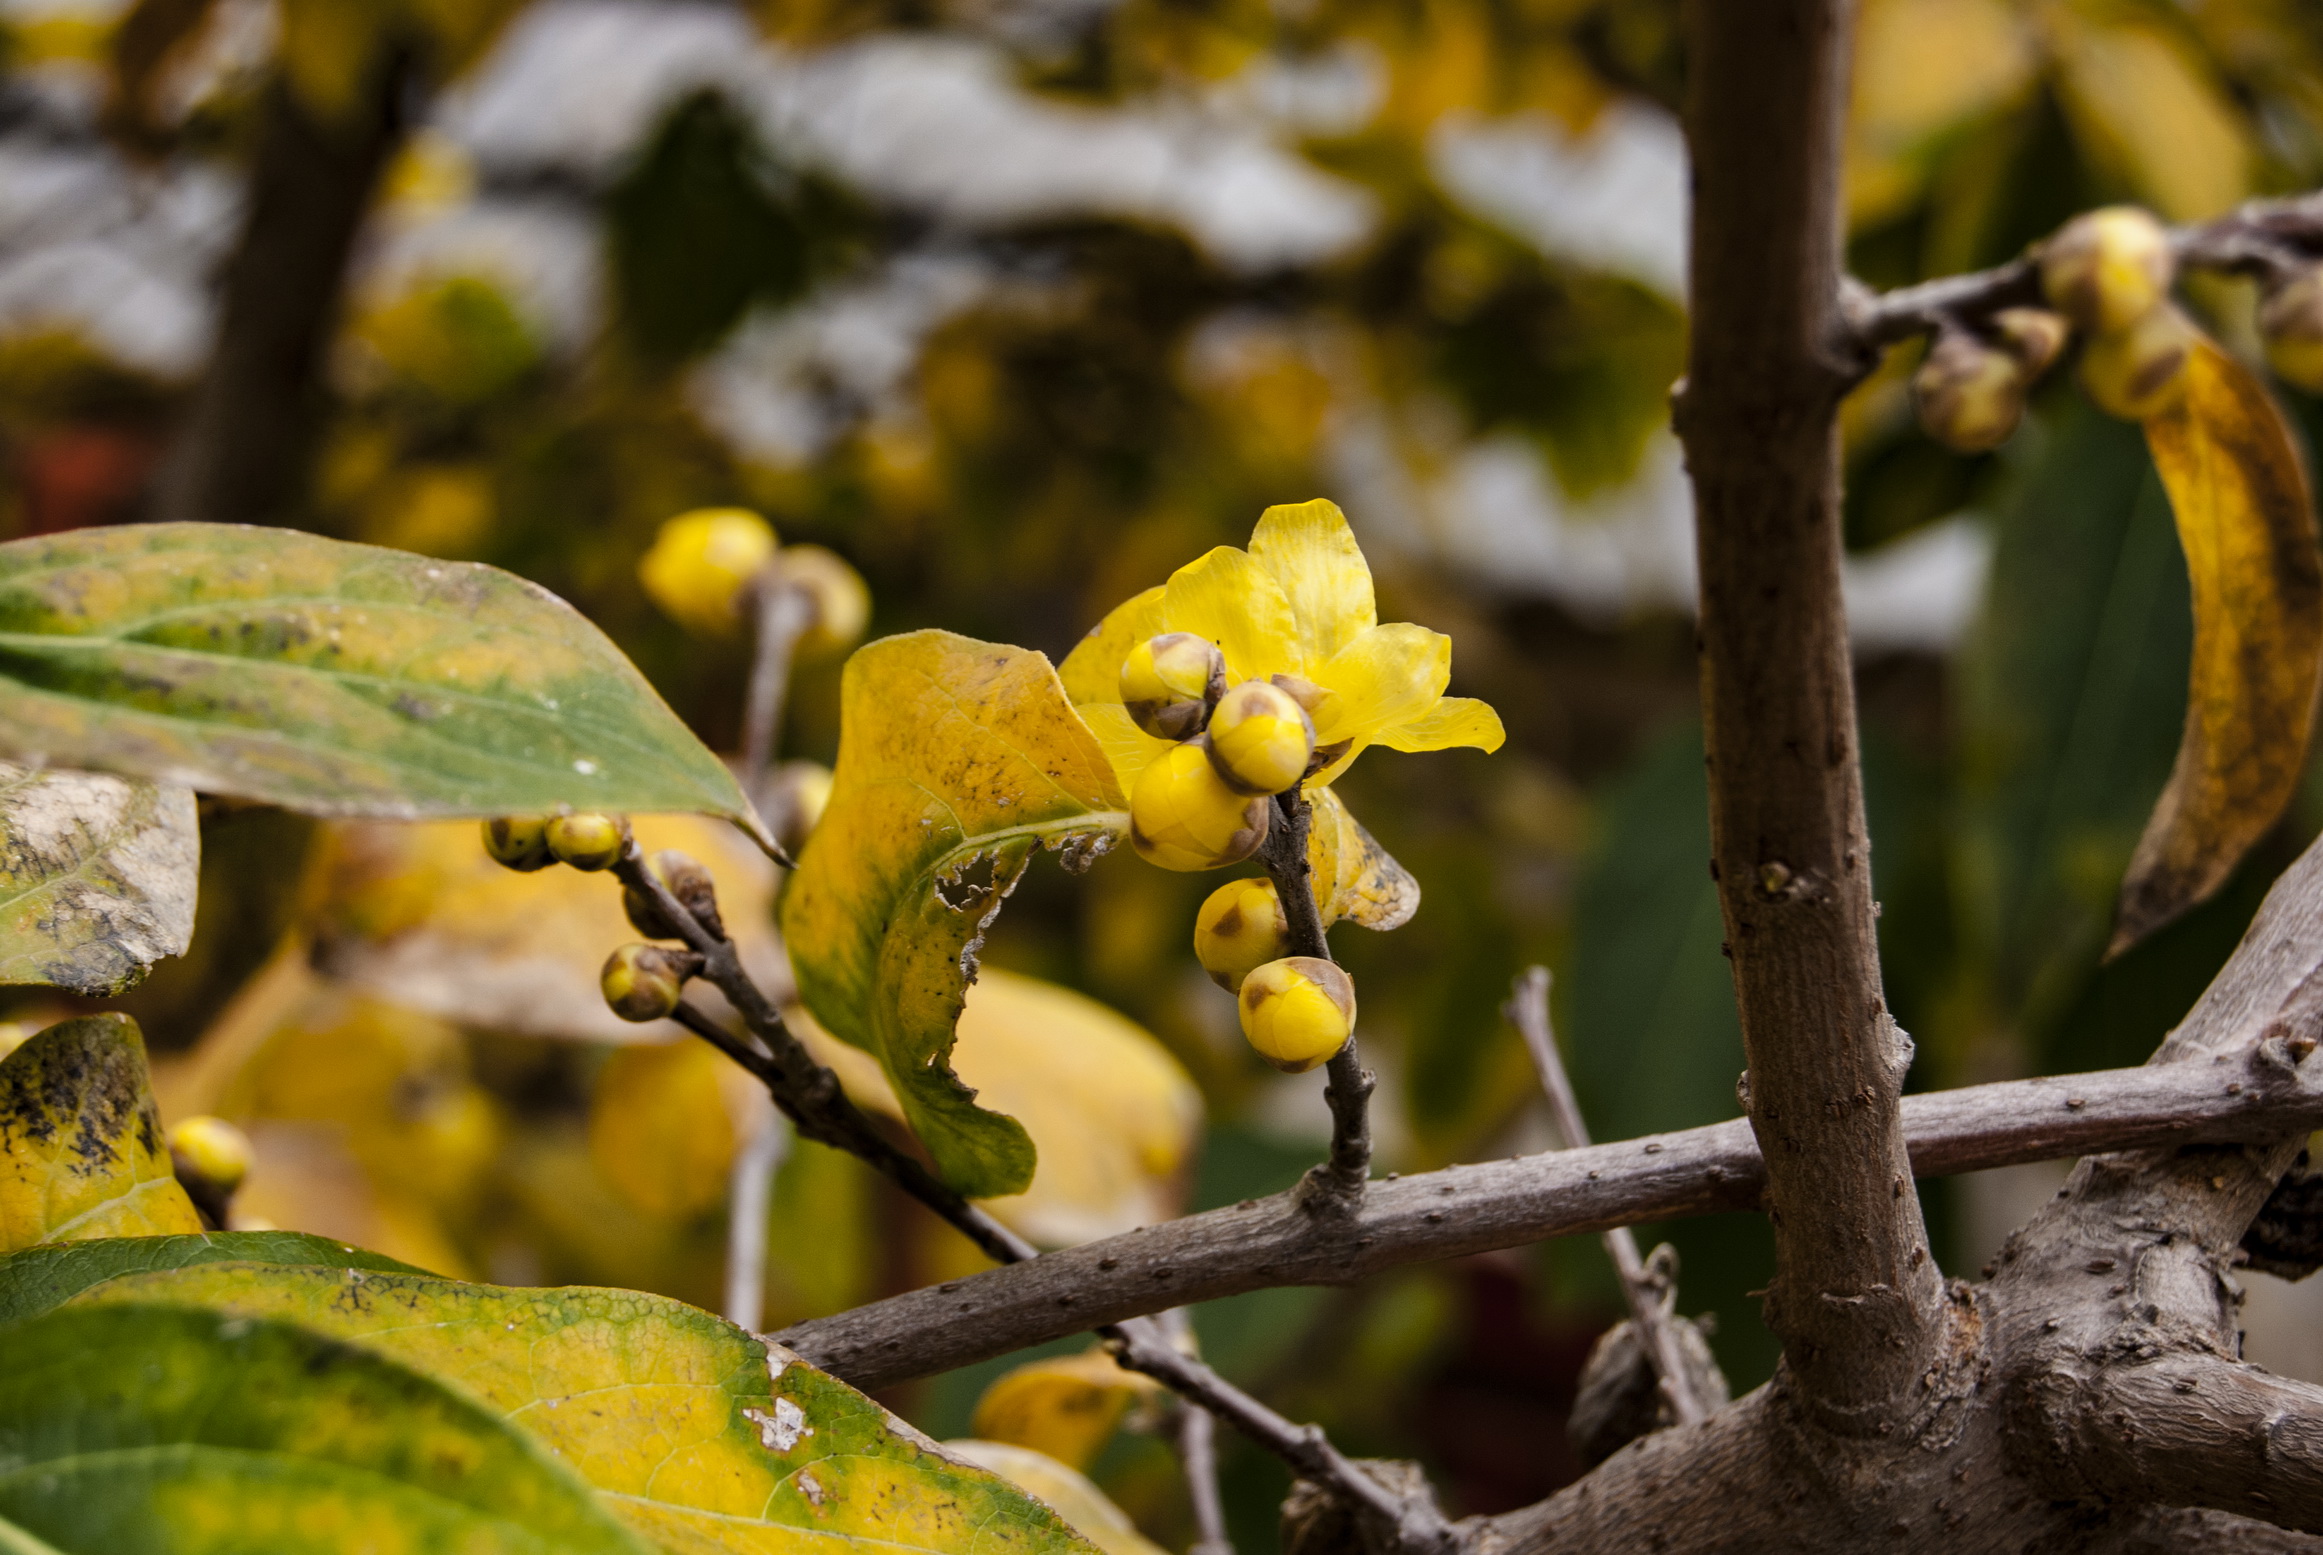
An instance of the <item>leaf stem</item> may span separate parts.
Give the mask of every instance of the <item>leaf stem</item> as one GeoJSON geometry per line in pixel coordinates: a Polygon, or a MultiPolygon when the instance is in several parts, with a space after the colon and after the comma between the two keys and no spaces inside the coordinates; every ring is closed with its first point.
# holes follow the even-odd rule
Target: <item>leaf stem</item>
{"type": "MultiPolygon", "coordinates": [[[[1357,1039],[1353,1035],[1327,1063],[1325,1098],[1334,1127],[1326,1162],[1310,1170],[1301,1185],[1302,1201],[1317,1212],[1343,1213],[1360,1204],[1369,1179],[1372,1153],[1367,1104],[1375,1086],[1375,1075],[1362,1067],[1357,1039]]],[[[1275,813],[1260,857],[1273,881],[1283,908],[1292,954],[1331,961],[1326,931],[1313,888],[1308,842],[1312,821],[1312,806],[1297,786],[1274,797],[1275,813]]]]}

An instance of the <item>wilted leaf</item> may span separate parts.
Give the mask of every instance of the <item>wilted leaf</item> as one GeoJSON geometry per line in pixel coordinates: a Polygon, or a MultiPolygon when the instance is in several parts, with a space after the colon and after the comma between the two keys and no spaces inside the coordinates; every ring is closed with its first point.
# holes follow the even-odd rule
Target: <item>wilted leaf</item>
{"type": "Polygon", "coordinates": [[[107,1014],[64,1021],[35,1036],[0,1060],[0,1253],[44,1242],[81,1238],[156,1235],[200,1230],[199,1217],[173,1175],[149,1086],[142,1038],[135,1023],[122,1015],[107,1014]]]}
{"type": "Polygon", "coordinates": [[[183,954],[192,934],[199,873],[199,837],[193,793],[184,788],[66,770],[40,771],[0,762],[0,983],[48,985],[95,997],[118,993],[160,958],[183,954]]]}
{"type": "Polygon", "coordinates": [[[1014,1368],[991,1383],[976,1404],[969,1427],[977,1438],[1034,1450],[1074,1470],[1085,1470],[1103,1449],[1133,1402],[1159,1387],[1152,1379],[1120,1367],[1110,1352],[1101,1348],[1033,1361],[1014,1368]]]}
{"type": "Polygon", "coordinates": [[[1420,884],[1357,822],[1333,789],[1323,788],[1310,792],[1311,816],[1308,852],[1314,893],[1326,924],[1346,918],[1370,929],[1385,931],[1401,927],[1418,910],[1420,884]]]}
{"type": "Polygon", "coordinates": [[[688,1037],[672,1043],[625,1047],[614,1053],[597,1076],[589,1113],[589,1149],[600,1174],[640,1210],[664,1218],[688,1219],[723,1200],[740,1138],[729,1100],[730,1074],[751,1088],[758,1084],[705,1042],[688,1037]]]}
{"type": "Polygon", "coordinates": [[[2186,719],[2177,761],[2123,880],[2110,955],[2118,954],[2217,890],[2250,847],[2275,824],[2293,794],[2305,762],[2323,653],[2323,573],[2309,491],[2300,457],[2278,409],[2251,371],[2205,340],[2186,366],[2187,391],[2175,407],[2146,421],[2147,439],[2173,507],[2192,585],[2195,637],[2186,719]]]}
{"type": "Polygon", "coordinates": [[[1068,867],[1083,864],[1124,834],[1127,808],[1101,747],[1068,703],[1054,670],[1038,653],[927,630],[870,644],[848,661],[842,689],[842,732],[832,795],[781,909],[803,1000],[830,1032],[880,1057],[910,1122],[950,1185],[978,1198],[1022,1192],[1034,1173],[1033,1145],[1017,1121],[980,1108],[949,1065],[955,1029],[982,934],[1038,848],[1058,849],[1068,867]]]}
{"type": "Polygon", "coordinates": [[[519,1425],[598,1488],[610,1510],[667,1551],[795,1552],[803,1533],[937,1555],[1071,1552],[1079,1543],[1047,1510],[995,1477],[953,1461],[859,1393],[696,1308],[643,1293],[582,1288],[516,1290],[365,1271],[214,1264],[116,1280],[80,1298],[79,1306],[195,1305],[232,1318],[290,1322],[456,1385],[490,1410],[519,1425]]]}
{"type": "Polygon", "coordinates": [[[69,1555],[165,1550],[190,1555],[261,1550],[287,1555],[339,1555],[359,1549],[386,1555],[455,1549],[475,1555],[646,1555],[647,1546],[622,1526],[566,1466],[462,1393],[383,1358],[294,1326],[175,1306],[117,1305],[59,1310],[4,1331],[9,1366],[0,1375],[0,1516],[69,1555]]]}
{"type": "Polygon", "coordinates": [[[120,1237],[47,1244],[0,1255],[0,1326],[46,1313],[78,1295],[115,1278],[206,1263],[237,1261],[410,1273],[423,1273],[388,1257],[333,1239],[284,1230],[120,1237]]]}
{"type": "MultiPolygon", "coordinates": [[[[318,840],[306,886],[306,922],[320,962],[333,977],[394,1003],[468,1025],[528,1035],[607,1042],[653,1040],[675,1031],[673,1026],[641,1027],[613,1015],[599,990],[599,972],[612,949],[640,937],[623,914],[621,888],[608,878],[559,868],[516,874],[489,859],[473,824],[358,822],[329,825],[318,840]]],[[[647,853],[674,848],[703,862],[717,882],[723,918],[748,969],[763,987],[780,991],[790,972],[771,925],[774,867],[729,828],[690,815],[634,816],[636,838],[647,853]]],[[[716,1010],[716,992],[698,984],[694,996],[716,1010]]]]}
{"type": "Polygon", "coordinates": [[[945,1442],[946,1449],[1005,1478],[1041,1500],[1075,1530],[1108,1555],[1165,1555],[1161,1548],[1138,1532],[1129,1516],[1078,1470],[1038,1451],[1005,1442],[969,1439],[945,1442]]]}
{"type": "Polygon", "coordinates": [[[573,809],[702,812],[756,823],[726,767],[692,735],[603,634],[547,591],[504,572],[281,530],[229,525],[156,524],[82,530],[0,544],[0,754],[39,763],[107,770],[322,815],[473,817],[573,809]]]}

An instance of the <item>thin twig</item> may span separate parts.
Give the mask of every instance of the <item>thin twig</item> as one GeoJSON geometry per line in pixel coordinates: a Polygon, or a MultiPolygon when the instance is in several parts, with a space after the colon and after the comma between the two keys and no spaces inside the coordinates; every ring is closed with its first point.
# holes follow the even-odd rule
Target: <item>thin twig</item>
{"type": "MultiPolygon", "coordinates": [[[[1215,1439],[1215,1417],[1201,1405],[1181,1399],[1177,1413],[1176,1444],[1197,1535],[1186,1555],[1236,1555],[1227,1531],[1219,1486],[1215,1439]]],[[[1192,1329],[1186,1310],[1179,1308],[1162,1315],[1159,1321],[1172,1338],[1191,1347],[1192,1329]]]]}
{"type": "Polygon", "coordinates": [[[757,1331],[763,1325],[767,1224],[773,1180],[788,1150],[788,1125],[769,1104],[761,1102],[756,1126],[737,1152],[730,1177],[724,1316],[741,1329],[757,1331]]]}
{"type": "MultiPolygon", "coordinates": [[[[1343,1211],[1360,1202],[1369,1179],[1372,1150],[1367,1107],[1376,1078],[1362,1067],[1357,1039],[1353,1035],[1327,1063],[1325,1097],[1334,1124],[1327,1162],[1310,1171],[1302,1187],[1307,1204],[1319,1210],[1343,1211]]],[[[1260,856],[1275,885],[1284,911],[1289,946],[1293,955],[1331,960],[1326,931],[1313,890],[1308,849],[1312,807],[1297,787],[1275,796],[1273,822],[1260,856]]]]}
{"type": "Polygon", "coordinates": [[[778,560],[770,562],[750,590],[755,642],[751,674],[746,693],[740,779],[743,789],[762,818],[779,833],[788,819],[773,813],[770,779],[796,645],[812,620],[814,605],[806,591],[784,579],[778,560]]]}
{"type": "MultiPolygon", "coordinates": [[[[1632,1231],[1624,1225],[1604,1232],[1601,1237],[1618,1273],[1636,1335],[1657,1376],[1660,1391],[1676,1425],[1687,1425],[1707,1417],[1709,1411],[1695,1394],[1670,1309],[1675,1295],[1648,1268],[1632,1231]]],[[[1549,1010],[1550,972],[1537,964],[1518,977],[1505,1012],[1522,1036],[1532,1056],[1560,1134],[1567,1149],[1588,1147],[1591,1139],[1557,1047],[1549,1010]]]]}

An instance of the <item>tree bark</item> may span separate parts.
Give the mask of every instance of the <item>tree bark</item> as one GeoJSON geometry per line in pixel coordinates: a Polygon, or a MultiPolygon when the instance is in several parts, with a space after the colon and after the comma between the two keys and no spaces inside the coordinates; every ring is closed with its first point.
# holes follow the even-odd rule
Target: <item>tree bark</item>
{"type": "Polygon", "coordinates": [[[402,138],[410,70],[399,50],[377,64],[362,103],[345,125],[321,121],[280,76],[266,90],[243,230],[224,272],[216,344],[160,475],[154,510],[164,520],[259,523],[293,520],[303,504],[312,451],[327,403],[324,371],[358,231],[385,167],[402,138]]]}

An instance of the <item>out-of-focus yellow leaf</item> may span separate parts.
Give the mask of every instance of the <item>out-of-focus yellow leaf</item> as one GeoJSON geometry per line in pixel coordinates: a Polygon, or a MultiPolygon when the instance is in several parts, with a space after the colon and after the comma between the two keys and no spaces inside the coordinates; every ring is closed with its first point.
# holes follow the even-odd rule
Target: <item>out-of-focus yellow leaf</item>
{"type": "Polygon", "coordinates": [[[601,1175],[641,1210],[665,1218],[686,1219],[702,1213],[723,1200],[740,1137],[734,1115],[736,1082],[753,1088],[757,1084],[708,1044],[690,1037],[672,1043],[631,1046],[615,1051],[598,1075],[589,1115],[589,1149],[601,1175]]]}
{"type": "Polygon", "coordinates": [[[0,1253],[45,1242],[95,1237],[163,1235],[201,1230],[199,1217],[174,1177],[148,1081],[142,1036],[135,1022],[122,1015],[107,1014],[64,1021],[38,1034],[0,1059],[0,1253]]]}
{"type": "Polygon", "coordinates": [[[1108,1350],[1100,1347],[1074,1355],[1047,1358],[1020,1365],[995,1380],[977,1401],[969,1429],[980,1439],[1033,1449],[1075,1470],[1086,1470],[1109,1441],[1131,1404],[1159,1387],[1150,1377],[1123,1369],[1108,1350]]]}
{"type": "Polygon", "coordinates": [[[1935,143],[1960,124],[2015,97],[2030,80],[2036,60],[2025,18],[1999,0],[1866,0],[1857,29],[1847,175],[1850,218],[1859,225],[1877,222],[1894,214],[1918,193],[1927,157],[1935,143]]]}
{"type": "Polygon", "coordinates": [[[1108,1555],[1165,1555],[1161,1548],[1138,1532],[1130,1518],[1081,1472],[1038,1451],[1010,1443],[976,1439],[960,1439],[944,1443],[948,1451],[1003,1476],[1054,1510],[1066,1523],[1108,1555]]]}
{"type": "Polygon", "coordinates": [[[931,630],[876,641],[851,657],[843,676],[841,737],[831,798],[780,911],[804,1002],[832,1034],[879,1056],[915,1132],[950,1185],[977,1198],[1022,1193],[1034,1176],[1034,1145],[1019,1121],[981,1106],[952,1068],[954,1036],[979,940],[1037,849],[1053,849],[1070,869],[1101,853],[1127,829],[1126,801],[1103,750],[1068,702],[1056,673],[1039,653],[931,630]]]}
{"type": "Polygon", "coordinates": [[[2123,880],[2110,954],[2115,956],[2217,890],[2252,844],[2276,824],[2303,771],[2323,653],[2323,575],[2308,484],[2296,446],[2277,406],[2251,371],[2204,339],[2185,368],[2188,389],[2177,405],[2145,422],[2146,435],[2173,509],[2191,580],[2195,631],[2187,714],[2178,759],[2123,880]]]}
{"type": "Polygon", "coordinates": [[[1066,988],[988,968],[968,991],[952,1062],[987,1103],[1019,1119],[1039,1153],[1039,1168],[1027,1191],[988,1203],[995,1215],[1035,1242],[1053,1246],[1079,1243],[1168,1218],[1178,1210],[1179,1178],[1199,1133],[1200,1095],[1177,1061],[1148,1033],[1110,1008],[1066,988]]]}
{"type": "Polygon", "coordinates": [[[1392,930],[1408,922],[1420,904],[1420,884],[1357,822],[1333,789],[1321,788],[1309,793],[1312,809],[1308,853],[1314,892],[1326,924],[1346,918],[1373,930],[1392,930]]]}
{"type": "MultiPolygon", "coordinates": [[[[609,878],[555,867],[524,875],[503,869],[484,852],[475,823],[364,823],[333,824],[318,837],[308,885],[308,921],[322,966],[334,977],[408,1008],[477,1026],[524,1034],[608,1042],[656,1040],[674,1027],[639,1027],[611,1014],[599,989],[599,971],[611,950],[640,937],[623,914],[620,887],[609,878]]],[[[781,991],[790,980],[770,923],[774,867],[727,825],[690,816],[641,816],[632,825],[646,852],[675,848],[700,860],[717,880],[721,913],[747,967],[762,986],[781,991]]],[[[721,1004],[706,986],[696,994],[711,1009],[721,1004]]]]}
{"type": "Polygon", "coordinates": [[[1082,1546],[1058,1517],[1002,1479],[947,1455],[861,1394],[710,1315],[676,1301],[639,1292],[580,1288],[512,1290],[369,1270],[216,1263],[117,1278],[75,1297],[67,1312],[126,1305],[187,1307],[309,1330],[443,1380],[520,1429],[595,1487],[602,1505],[630,1528],[678,1555],[788,1555],[822,1543],[941,1555],[1066,1555],[1082,1546]]]}
{"type": "Polygon", "coordinates": [[[326,1124],[272,1121],[249,1124],[254,1160],[248,1176],[234,1197],[231,1225],[237,1229],[269,1229],[314,1234],[345,1246],[367,1248],[412,1267],[456,1278],[476,1273],[470,1259],[454,1244],[433,1204],[407,1188],[376,1181],[349,1149],[342,1132],[326,1124]]]}
{"type": "Polygon", "coordinates": [[[2055,35],[2063,96],[2070,120],[2092,159],[2129,183],[2145,201],[2173,220],[2197,220],[2219,215],[2249,194],[2253,156],[2241,118],[2219,87],[2169,32],[2142,24],[2105,25],[2068,19],[2059,7],[2055,35]]]}

